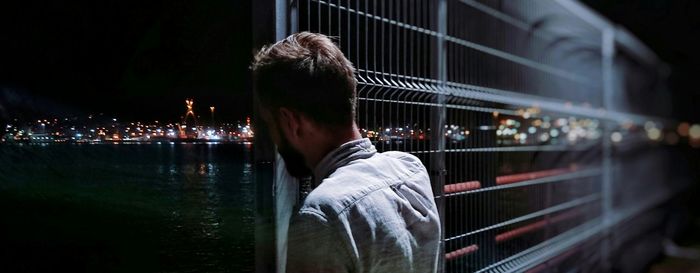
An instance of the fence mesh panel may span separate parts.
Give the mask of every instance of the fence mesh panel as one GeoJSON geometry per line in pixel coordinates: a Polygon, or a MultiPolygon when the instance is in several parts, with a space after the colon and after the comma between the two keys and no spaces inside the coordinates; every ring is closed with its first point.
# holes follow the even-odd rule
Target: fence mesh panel
{"type": "MultiPolygon", "coordinates": [[[[624,223],[664,201],[677,187],[661,181],[671,172],[661,160],[665,149],[649,135],[649,127],[671,129],[672,123],[643,116],[645,108],[635,108],[635,114],[630,114],[607,94],[641,93],[655,91],[657,87],[622,85],[629,73],[638,78],[659,78],[652,64],[645,64],[652,69],[640,70],[634,55],[606,56],[605,29],[597,22],[574,14],[570,5],[581,6],[572,1],[418,0],[299,0],[292,3],[298,16],[291,22],[294,30],[317,32],[332,36],[357,69],[359,109],[357,119],[362,135],[372,140],[379,151],[398,150],[415,154],[430,170],[435,197],[443,222],[443,247],[441,272],[503,272],[526,270],[537,272],[575,267],[587,272],[609,270],[605,257],[622,248],[610,242],[611,233],[625,229],[624,223]],[[656,170],[651,179],[644,170],[656,170]],[[629,72],[630,63],[635,63],[635,71],[629,72]]],[[[614,53],[617,46],[614,40],[611,45],[614,53]]]]}

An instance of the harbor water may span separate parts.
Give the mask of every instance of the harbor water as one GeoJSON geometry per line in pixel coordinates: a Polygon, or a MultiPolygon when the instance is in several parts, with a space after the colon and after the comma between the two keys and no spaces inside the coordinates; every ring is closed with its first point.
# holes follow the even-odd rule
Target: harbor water
{"type": "Polygon", "coordinates": [[[252,144],[176,143],[164,142],[148,144],[0,144],[0,263],[4,272],[252,272],[254,260],[254,188],[252,176],[252,144]]]}

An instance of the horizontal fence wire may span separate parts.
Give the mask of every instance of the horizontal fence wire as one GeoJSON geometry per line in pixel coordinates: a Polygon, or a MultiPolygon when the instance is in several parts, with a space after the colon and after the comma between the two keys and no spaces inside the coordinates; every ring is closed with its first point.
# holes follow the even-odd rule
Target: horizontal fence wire
{"type": "MultiPolygon", "coordinates": [[[[640,128],[650,121],[663,125],[664,120],[605,107],[601,30],[572,14],[555,1],[418,0],[295,0],[299,30],[321,33],[331,36],[356,68],[358,103],[357,122],[363,137],[368,137],[379,151],[398,150],[414,154],[428,167],[433,179],[433,190],[443,221],[443,249],[440,272],[503,272],[559,266],[576,253],[598,260],[600,244],[583,244],[585,240],[595,238],[621,217],[604,204],[607,197],[622,200],[612,203],[629,217],[644,210],[629,205],[625,198],[644,196],[643,188],[634,196],[619,190],[610,195],[603,179],[607,175],[620,177],[632,170],[618,160],[603,166],[605,156],[610,156],[610,131],[624,133],[625,142],[645,134],[640,128]]],[[[651,187],[660,187],[657,182],[641,179],[651,187]]]]}

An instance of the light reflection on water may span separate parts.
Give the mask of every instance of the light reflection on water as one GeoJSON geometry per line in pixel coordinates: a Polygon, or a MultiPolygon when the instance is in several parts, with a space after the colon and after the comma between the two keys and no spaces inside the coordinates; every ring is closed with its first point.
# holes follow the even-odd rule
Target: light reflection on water
{"type": "MultiPolygon", "coordinates": [[[[45,221],[41,213],[47,209],[37,204],[47,200],[52,204],[90,206],[88,211],[63,211],[59,213],[85,215],[70,222],[59,220],[50,223],[62,230],[53,237],[49,236],[43,240],[62,242],[65,236],[79,240],[79,253],[103,238],[115,237],[105,245],[109,263],[93,265],[98,269],[146,269],[154,271],[181,272],[253,272],[254,189],[252,181],[252,150],[250,145],[223,144],[215,145],[189,143],[169,145],[48,145],[0,146],[0,197],[8,196],[36,212],[30,216],[17,214],[14,229],[20,233],[24,228],[22,222],[28,223],[45,221]],[[76,227],[91,229],[96,238],[82,238],[76,227]]],[[[13,239],[0,237],[0,243],[23,245],[22,236],[31,237],[29,233],[13,239]]],[[[9,210],[10,204],[0,203],[0,213],[9,210]]],[[[72,267],[56,260],[60,267],[72,267]]]]}

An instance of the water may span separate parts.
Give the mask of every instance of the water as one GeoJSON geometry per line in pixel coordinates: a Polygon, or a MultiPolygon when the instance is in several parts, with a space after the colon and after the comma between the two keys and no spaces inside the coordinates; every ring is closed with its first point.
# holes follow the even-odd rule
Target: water
{"type": "Polygon", "coordinates": [[[243,144],[98,144],[0,145],[0,272],[253,272],[254,187],[252,179],[252,146],[243,144]]]}

